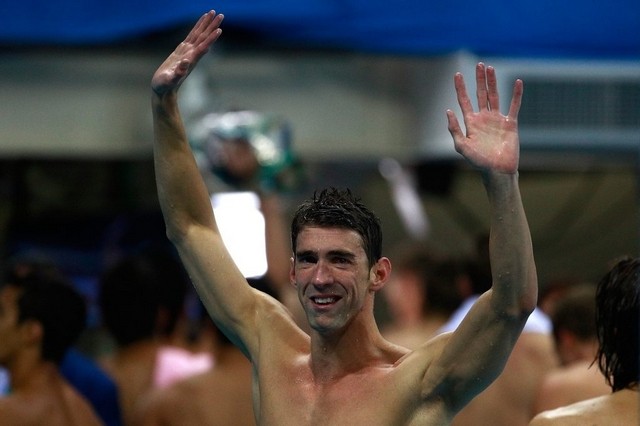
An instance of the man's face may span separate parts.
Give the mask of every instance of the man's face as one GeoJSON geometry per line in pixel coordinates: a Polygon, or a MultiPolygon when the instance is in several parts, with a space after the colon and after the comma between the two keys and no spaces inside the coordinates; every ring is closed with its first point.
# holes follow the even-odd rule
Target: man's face
{"type": "Polygon", "coordinates": [[[355,231],[338,228],[305,227],[297,236],[297,245],[292,272],[292,280],[295,280],[299,299],[305,311],[312,329],[322,332],[342,329],[360,312],[368,295],[370,270],[361,237],[355,231]]]}
{"type": "Polygon", "coordinates": [[[0,365],[7,365],[16,349],[20,347],[21,343],[20,325],[18,323],[18,310],[17,306],[19,291],[16,287],[6,286],[0,290],[0,365]]]}

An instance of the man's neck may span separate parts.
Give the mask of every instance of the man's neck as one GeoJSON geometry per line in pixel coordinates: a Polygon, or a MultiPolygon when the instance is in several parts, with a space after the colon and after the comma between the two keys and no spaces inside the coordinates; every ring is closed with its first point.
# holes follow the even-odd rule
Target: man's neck
{"type": "Polygon", "coordinates": [[[50,361],[44,361],[41,360],[32,362],[23,362],[18,365],[14,365],[9,371],[11,383],[11,389],[12,393],[36,390],[43,388],[49,388],[52,381],[59,380],[61,377],[58,366],[54,363],[50,361]]]}
{"type": "Polygon", "coordinates": [[[404,353],[400,352],[398,347],[387,341],[382,337],[375,323],[371,326],[363,328],[352,325],[341,334],[335,333],[330,335],[318,333],[314,330],[311,334],[311,345],[310,366],[317,381],[324,382],[332,381],[367,368],[395,363],[404,353]]]}

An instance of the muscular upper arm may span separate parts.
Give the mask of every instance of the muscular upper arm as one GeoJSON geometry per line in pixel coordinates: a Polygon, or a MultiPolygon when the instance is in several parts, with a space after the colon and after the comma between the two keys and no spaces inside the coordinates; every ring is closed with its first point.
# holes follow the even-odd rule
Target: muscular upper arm
{"type": "Polygon", "coordinates": [[[444,399],[449,407],[455,414],[474,397],[488,386],[502,371],[527,317],[514,317],[504,313],[497,312],[491,304],[491,292],[489,291],[478,299],[458,328],[440,343],[440,348],[424,375],[422,392],[424,398],[436,397],[444,399]]]}
{"type": "Polygon", "coordinates": [[[289,313],[280,302],[264,293],[251,287],[230,256],[219,233],[207,227],[192,226],[180,241],[175,244],[201,300],[217,326],[249,357],[253,358],[259,351],[260,334],[266,332],[272,333],[281,330],[282,340],[288,340],[290,335],[299,333],[289,313]]]}
{"type": "Polygon", "coordinates": [[[209,314],[220,329],[233,341],[245,351],[257,344],[256,334],[257,330],[255,316],[258,305],[256,291],[252,289],[232,259],[223,242],[220,234],[205,226],[192,225],[179,241],[174,241],[183,263],[198,294],[209,314]]]}

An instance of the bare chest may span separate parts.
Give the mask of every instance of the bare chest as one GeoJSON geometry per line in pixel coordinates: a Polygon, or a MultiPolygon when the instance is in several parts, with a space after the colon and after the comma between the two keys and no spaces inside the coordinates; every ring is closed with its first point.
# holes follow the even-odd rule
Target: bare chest
{"type": "Polygon", "coordinates": [[[399,375],[393,367],[368,369],[333,380],[320,382],[305,368],[298,368],[294,374],[281,372],[278,376],[263,377],[259,389],[259,422],[263,425],[306,425],[310,426],[321,425],[325,426],[349,424],[354,425],[401,425],[410,424],[410,419],[419,407],[419,392],[417,384],[399,381],[399,375]]]}

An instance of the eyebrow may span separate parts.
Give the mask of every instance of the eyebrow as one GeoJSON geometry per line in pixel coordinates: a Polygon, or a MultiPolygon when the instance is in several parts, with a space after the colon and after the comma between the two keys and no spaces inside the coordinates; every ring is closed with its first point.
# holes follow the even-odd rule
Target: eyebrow
{"type": "MultiPolygon", "coordinates": [[[[350,251],[337,249],[335,250],[331,250],[326,254],[329,256],[336,256],[343,257],[351,259],[355,259],[356,255],[350,251]]],[[[318,252],[311,250],[300,251],[296,252],[296,258],[301,257],[313,255],[314,256],[318,256],[318,252]]]]}
{"type": "Polygon", "coordinates": [[[341,250],[332,250],[328,252],[329,257],[330,256],[336,256],[343,257],[351,259],[355,259],[356,255],[353,253],[349,251],[341,250]]]}

